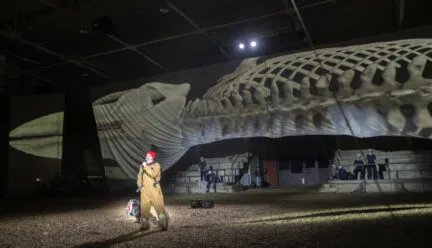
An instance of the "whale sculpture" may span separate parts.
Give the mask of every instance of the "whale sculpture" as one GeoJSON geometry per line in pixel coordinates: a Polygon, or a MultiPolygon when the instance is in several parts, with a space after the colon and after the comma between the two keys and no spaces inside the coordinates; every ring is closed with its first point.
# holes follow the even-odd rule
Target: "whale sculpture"
{"type": "MultiPolygon", "coordinates": [[[[409,39],[342,47],[328,48],[279,56],[267,59],[255,58],[246,59],[230,74],[224,76],[200,98],[188,101],[187,96],[190,87],[189,83],[169,84],[157,82],[145,83],[139,88],[110,94],[95,101],[93,107],[104,158],[108,157],[118,163],[127,177],[134,178],[136,173],[136,163],[144,159],[145,152],[152,144],[159,152],[158,158],[165,171],[186,153],[190,147],[227,139],[251,137],[267,137],[274,138],[297,135],[352,135],[357,137],[390,136],[404,136],[432,138],[432,44],[432,39],[409,39]]],[[[11,142],[12,146],[27,153],[28,145],[11,142]]],[[[27,129],[25,124],[10,133],[16,135],[27,129]]]]}

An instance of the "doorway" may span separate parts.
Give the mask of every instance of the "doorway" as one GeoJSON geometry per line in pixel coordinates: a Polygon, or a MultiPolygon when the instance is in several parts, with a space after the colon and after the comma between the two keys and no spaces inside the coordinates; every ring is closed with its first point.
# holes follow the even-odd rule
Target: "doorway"
{"type": "Polygon", "coordinates": [[[277,185],[279,184],[278,175],[278,161],[270,160],[272,161],[265,161],[264,172],[264,180],[271,185],[277,185]]]}

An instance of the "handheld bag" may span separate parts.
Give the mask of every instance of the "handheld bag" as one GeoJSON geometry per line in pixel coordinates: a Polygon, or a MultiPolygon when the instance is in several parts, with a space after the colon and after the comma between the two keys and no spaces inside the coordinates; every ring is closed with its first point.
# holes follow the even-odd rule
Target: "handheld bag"
{"type": "Polygon", "coordinates": [[[134,199],[130,199],[128,203],[125,212],[126,216],[132,216],[139,217],[140,215],[140,208],[139,201],[134,199]]]}

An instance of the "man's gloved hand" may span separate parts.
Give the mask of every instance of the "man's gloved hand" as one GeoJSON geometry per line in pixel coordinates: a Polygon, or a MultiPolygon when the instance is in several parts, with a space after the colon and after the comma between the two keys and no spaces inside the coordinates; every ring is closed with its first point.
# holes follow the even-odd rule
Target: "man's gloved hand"
{"type": "Polygon", "coordinates": [[[155,180],[155,183],[154,181],[153,185],[155,188],[159,183],[159,182],[155,180]]]}

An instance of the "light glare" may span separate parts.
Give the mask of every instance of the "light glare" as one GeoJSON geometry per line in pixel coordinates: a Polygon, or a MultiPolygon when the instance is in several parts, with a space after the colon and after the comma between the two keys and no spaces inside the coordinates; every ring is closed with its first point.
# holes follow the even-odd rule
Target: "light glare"
{"type": "Polygon", "coordinates": [[[250,44],[251,47],[256,47],[257,44],[256,41],[252,41],[250,44]]]}
{"type": "Polygon", "coordinates": [[[244,49],[244,47],[245,47],[243,43],[240,43],[239,46],[240,49],[244,49]]]}

